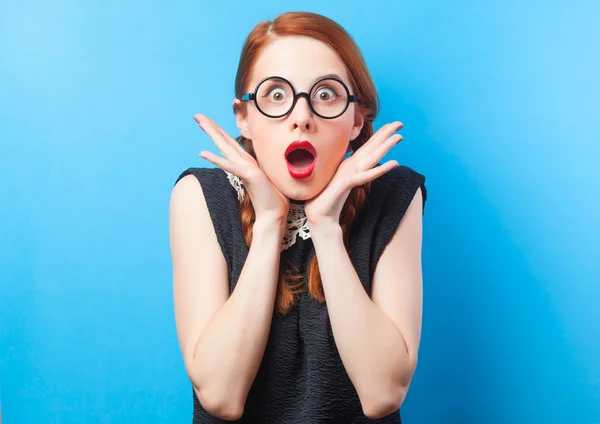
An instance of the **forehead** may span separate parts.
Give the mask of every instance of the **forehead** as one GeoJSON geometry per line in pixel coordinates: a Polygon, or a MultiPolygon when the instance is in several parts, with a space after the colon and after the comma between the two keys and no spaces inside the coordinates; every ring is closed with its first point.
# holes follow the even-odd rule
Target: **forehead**
{"type": "Polygon", "coordinates": [[[338,74],[344,82],[349,83],[345,64],[334,50],[321,41],[306,36],[285,36],[276,39],[267,45],[259,56],[252,71],[252,76],[250,80],[250,88],[253,89],[260,80],[272,76],[280,76],[289,80],[299,91],[306,90],[322,75],[331,74],[338,74]]]}

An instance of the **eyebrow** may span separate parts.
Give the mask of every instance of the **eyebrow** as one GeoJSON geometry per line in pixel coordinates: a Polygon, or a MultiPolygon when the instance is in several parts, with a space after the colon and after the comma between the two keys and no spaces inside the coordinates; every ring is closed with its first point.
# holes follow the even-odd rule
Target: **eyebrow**
{"type": "MultiPolygon", "coordinates": [[[[336,73],[329,73],[320,76],[314,79],[310,84],[310,85],[314,85],[317,81],[326,78],[334,78],[338,79],[343,82],[347,85],[349,84],[338,74],[336,73]]],[[[280,75],[272,75],[275,76],[281,77],[280,75]]]]}
{"type": "Polygon", "coordinates": [[[342,81],[344,81],[342,77],[335,73],[330,73],[318,77],[313,80],[312,83],[313,84],[317,81],[321,79],[328,78],[336,78],[342,81]]]}

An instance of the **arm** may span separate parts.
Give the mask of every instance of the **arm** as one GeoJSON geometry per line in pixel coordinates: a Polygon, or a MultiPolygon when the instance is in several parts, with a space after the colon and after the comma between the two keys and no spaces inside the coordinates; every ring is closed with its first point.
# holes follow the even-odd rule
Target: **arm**
{"type": "Polygon", "coordinates": [[[421,250],[422,242],[422,195],[420,187],[406,213],[380,258],[373,278],[371,299],[366,293],[347,254],[339,225],[327,224],[310,229],[317,256],[334,337],[343,363],[358,393],[365,415],[370,418],[378,418],[391,413],[399,408],[403,402],[416,367],[421,328],[422,296],[421,250]]]}
{"type": "Polygon", "coordinates": [[[246,398],[263,356],[269,332],[274,307],[280,255],[280,245],[283,234],[284,223],[257,219],[254,225],[253,242],[235,289],[229,297],[227,265],[218,243],[200,184],[192,174],[180,180],[172,190],[170,205],[170,239],[173,267],[173,291],[177,334],[186,370],[201,404],[210,414],[223,419],[235,420],[242,415],[246,398]]]}

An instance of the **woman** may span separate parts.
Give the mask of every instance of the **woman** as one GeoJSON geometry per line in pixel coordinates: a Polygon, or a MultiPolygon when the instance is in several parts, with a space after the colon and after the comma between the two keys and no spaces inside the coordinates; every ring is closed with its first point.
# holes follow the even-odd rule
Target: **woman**
{"type": "Polygon", "coordinates": [[[362,56],[351,37],[336,23],[320,15],[308,13],[286,13],[269,22],[262,22],[251,31],[243,48],[236,78],[233,108],[240,135],[234,140],[204,114],[193,117],[225,157],[204,151],[200,155],[218,168],[191,168],[179,175],[171,196],[170,227],[177,332],[185,366],[194,390],[194,423],[215,423],[225,420],[249,423],[400,423],[399,411],[416,366],[421,325],[422,295],[421,250],[422,216],[426,194],[424,176],[394,161],[377,164],[402,137],[395,132],[403,126],[399,121],[385,125],[374,134],[372,124],[378,112],[378,97],[362,56]]]}

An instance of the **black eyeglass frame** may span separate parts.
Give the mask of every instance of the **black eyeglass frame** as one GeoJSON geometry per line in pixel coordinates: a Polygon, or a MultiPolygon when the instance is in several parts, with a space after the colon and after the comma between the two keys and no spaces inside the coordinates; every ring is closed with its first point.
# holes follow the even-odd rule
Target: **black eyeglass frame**
{"type": "Polygon", "coordinates": [[[349,90],[345,83],[339,79],[334,77],[325,77],[320,79],[314,83],[309,92],[302,92],[296,93],[293,85],[285,78],[278,76],[272,76],[262,79],[257,85],[254,91],[255,92],[247,93],[241,96],[241,101],[253,101],[258,110],[264,115],[271,118],[280,118],[287,115],[293,111],[299,97],[305,97],[312,112],[323,119],[334,119],[344,114],[348,108],[351,102],[358,102],[358,97],[354,94],[350,94],[349,90]],[[259,107],[256,94],[260,86],[269,79],[276,79],[281,80],[288,84],[291,87],[293,95],[293,101],[289,110],[280,115],[270,115],[266,113],[259,107]],[[310,95],[316,86],[326,80],[333,80],[341,84],[347,95],[347,100],[346,105],[342,111],[338,115],[331,117],[326,117],[318,113],[314,108],[310,99],[310,95]]]}

